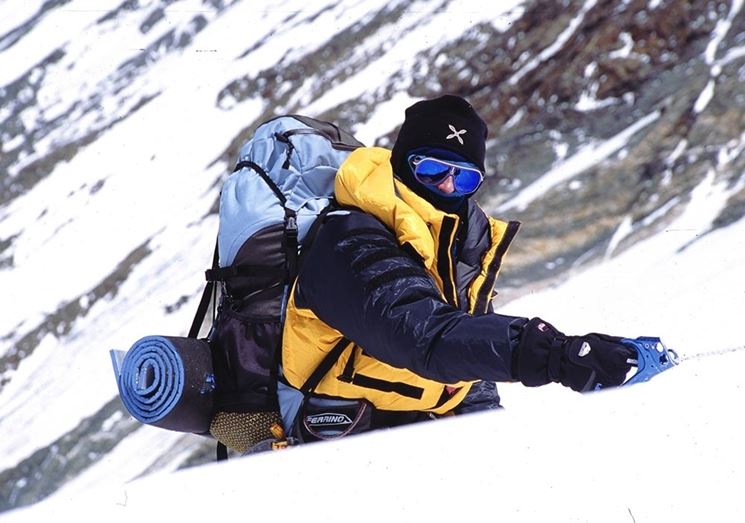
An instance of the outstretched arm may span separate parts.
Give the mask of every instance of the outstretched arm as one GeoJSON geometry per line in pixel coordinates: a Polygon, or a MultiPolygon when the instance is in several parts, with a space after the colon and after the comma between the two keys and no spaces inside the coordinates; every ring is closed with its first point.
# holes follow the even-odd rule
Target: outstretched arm
{"type": "Polygon", "coordinates": [[[360,212],[352,211],[340,216],[330,215],[305,256],[297,284],[296,305],[311,309],[322,320],[361,346],[370,355],[395,367],[406,368],[423,377],[446,383],[468,380],[509,381],[513,379],[513,353],[516,349],[519,333],[527,319],[493,314],[475,316],[465,313],[445,302],[435,284],[418,260],[400,247],[392,233],[374,217],[360,212]]]}
{"type": "Polygon", "coordinates": [[[628,360],[635,356],[633,350],[621,344],[619,338],[598,334],[567,336],[539,318],[531,319],[494,314],[474,316],[459,310],[443,300],[434,282],[417,259],[400,247],[392,233],[374,217],[354,210],[345,214],[330,216],[307,253],[298,279],[296,302],[298,306],[310,308],[322,320],[362,347],[372,356],[395,367],[406,368],[423,377],[446,383],[468,380],[504,381],[518,380],[529,387],[558,382],[577,391],[591,390],[598,382],[607,387],[621,384],[631,367],[628,360]]]}

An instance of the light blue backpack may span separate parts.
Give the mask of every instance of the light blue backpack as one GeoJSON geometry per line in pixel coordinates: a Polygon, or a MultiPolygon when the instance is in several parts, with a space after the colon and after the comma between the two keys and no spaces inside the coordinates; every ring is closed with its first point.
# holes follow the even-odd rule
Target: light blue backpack
{"type": "Polygon", "coordinates": [[[353,136],[332,124],[299,115],[277,117],[258,126],[253,137],[243,145],[235,170],[224,183],[220,199],[218,236],[212,268],[206,271],[207,282],[188,337],[147,336],[137,341],[128,351],[110,351],[120,396],[125,407],[139,422],[166,429],[214,437],[218,442],[218,459],[226,459],[228,447],[239,454],[281,447],[291,442],[287,435],[305,395],[281,381],[280,370],[284,310],[290,288],[297,275],[300,250],[312,240],[322,215],[332,207],[335,173],[351,151],[362,145],[353,136]],[[210,304],[214,304],[212,326],[206,339],[198,337],[210,304]]]}
{"type": "Polygon", "coordinates": [[[218,454],[226,455],[223,445],[243,453],[267,446],[285,445],[285,429],[297,411],[302,395],[281,383],[278,376],[284,310],[290,287],[297,274],[299,251],[313,237],[312,226],[332,203],[335,173],[351,151],[363,145],[351,135],[333,124],[301,116],[293,115],[275,118],[260,125],[251,139],[242,146],[236,168],[223,185],[220,199],[218,240],[213,268],[206,272],[208,282],[190,332],[190,337],[196,337],[218,284],[221,291],[218,312],[209,335],[216,388],[210,433],[219,441],[218,454]]]}

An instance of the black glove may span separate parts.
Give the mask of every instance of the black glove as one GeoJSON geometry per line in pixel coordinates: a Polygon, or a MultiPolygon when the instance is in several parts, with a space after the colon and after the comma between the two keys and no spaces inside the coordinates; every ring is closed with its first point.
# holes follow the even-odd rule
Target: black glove
{"type": "Polygon", "coordinates": [[[622,385],[631,367],[628,359],[635,360],[637,355],[635,350],[620,343],[621,338],[594,333],[583,336],[566,336],[548,323],[538,318],[533,318],[524,327],[520,338],[514,368],[515,377],[526,386],[538,386],[553,382],[558,382],[578,392],[582,392],[594,389],[597,384],[607,387],[622,385]]]}

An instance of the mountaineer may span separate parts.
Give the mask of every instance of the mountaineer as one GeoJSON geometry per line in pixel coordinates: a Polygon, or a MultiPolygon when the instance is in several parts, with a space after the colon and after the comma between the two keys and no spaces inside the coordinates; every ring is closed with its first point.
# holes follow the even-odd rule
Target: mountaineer
{"type": "Polygon", "coordinates": [[[487,126],[465,98],[449,95],[418,102],[408,108],[393,148],[361,147],[352,152],[336,174],[334,191],[338,207],[325,216],[312,244],[303,254],[300,270],[287,304],[282,347],[282,372],[288,384],[307,393],[291,433],[302,441],[311,441],[442,416],[500,407],[496,382],[517,381],[532,387],[558,382],[577,391],[622,385],[631,366],[634,350],[620,343],[620,338],[599,334],[567,336],[542,319],[506,316],[493,312],[491,302],[494,284],[503,258],[518,229],[518,222],[503,222],[487,216],[472,198],[484,179],[487,126]]]}

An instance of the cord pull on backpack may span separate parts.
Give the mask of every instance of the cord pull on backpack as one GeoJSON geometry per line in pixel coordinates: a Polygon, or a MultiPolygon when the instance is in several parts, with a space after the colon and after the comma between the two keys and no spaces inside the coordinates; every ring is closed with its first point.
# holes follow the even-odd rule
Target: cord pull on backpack
{"type": "Polygon", "coordinates": [[[235,170],[224,183],[220,199],[218,240],[213,266],[206,274],[208,282],[190,332],[190,337],[197,337],[210,302],[216,299],[217,283],[221,291],[218,311],[209,336],[216,385],[214,414],[209,431],[222,445],[241,453],[283,446],[286,426],[294,413],[279,403],[277,394],[284,309],[290,288],[297,274],[299,249],[316,219],[332,203],[335,173],[351,151],[363,145],[350,134],[329,123],[302,116],[293,115],[275,118],[260,125],[251,139],[243,145],[235,170]]]}

